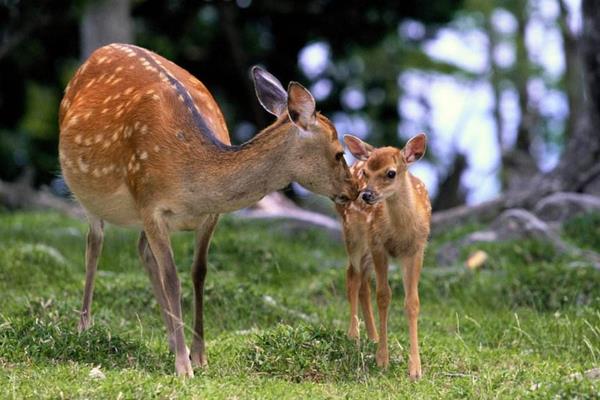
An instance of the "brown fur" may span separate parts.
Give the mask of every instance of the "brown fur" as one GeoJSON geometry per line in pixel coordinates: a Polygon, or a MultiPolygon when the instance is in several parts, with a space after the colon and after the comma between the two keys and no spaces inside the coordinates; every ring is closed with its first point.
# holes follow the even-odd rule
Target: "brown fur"
{"type": "Polygon", "coordinates": [[[358,182],[361,192],[370,191],[380,200],[371,205],[362,200],[360,194],[358,199],[345,206],[338,205],[337,209],[342,218],[345,241],[349,259],[347,278],[348,296],[351,314],[348,335],[358,340],[359,336],[358,305],[359,299],[361,304],[369,338],[379,342],[376,359],[379,366],[387,367],[389,360],[387,341],[387,315],[391,294],[387,278],[388,256],[399,258],[404,268],[405,305],[409,326],[410,343],[409,374],[412,379],[418,379],[421,375],[421,367],[418,346],[417,321],[419,310],[418,283],[424,252],[430,229],[431,208],[427,191],[423,183],[408,172],[403,150],[388,147],[370,150],[369,145],[361,147],[369,150],[368,160],[356,162],[350,169],[354,177],[358,182]],[[375,328],[369,293],[369,275],[372,266],[375,270],[380,324],[379,337],[375,328]],[[396,170],[396,178],[390,179],[386,175],[389,170],[396,170]]]}
{"type": "MultiPolygon", "coordinates": [[[[222,112],[205,86],[188,72],[156,54],[136,46],[113,44],[96,50],[78,70],[66,89],[59,111],[60,132],[59,155],[63,175],[72,192],[86,210],[91,224],[86,251],[86,284],[79,328],[87,329],[91,322],[91,304],[96,267],[102,246],[103,221],[125,226],[134,226],[142,231],[138,247],[140,258],[148,271],[156,297],[162,309],[178,375],[193,376],[192,365],[202,366],[206,364],[204,349],[202,296],[206,271],[206,254],[219,214],[248,206],[269,193],[297,181],[313,191],[337,199],[356,197],[356,188],[347,166],[335,157],[343,150],[334,127],[326,117],[314,113],[314,100],[308,91],[296,83],[289,84],[287,104],[277,103],[284,111],[272,125],[241,146],[232,146],[222,112]],[[196,312],[192,350],[189,356],[185,345],[180,300],[180,287],[170,245],[170,233],[177,230],[196,230],[198,237],[193,272],[196,312]],[[288,111],[301,117],[305,126],[300,127],[288,117],[288,111]]],[[[282,98],[285,102],[285,89],[281,88],[282,98]]]]}

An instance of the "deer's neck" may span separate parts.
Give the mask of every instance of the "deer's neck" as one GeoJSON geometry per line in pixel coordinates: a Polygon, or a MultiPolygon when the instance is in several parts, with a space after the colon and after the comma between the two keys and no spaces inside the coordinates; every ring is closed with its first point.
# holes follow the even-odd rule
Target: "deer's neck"
{"type": "Polygon", "coordinates": [[[214,150],[207,154],[208,163],[195,163],[194,181],[193,185],[196,189],[195,201],[201,212],[229,212],[251,205],[269,193],[284,188],[292,181],[293,175],[291,162],[294,158],[295,150],[297,144],[292,125],[280,120],[257,135],[246,143],[223,150],[214,150]]]}

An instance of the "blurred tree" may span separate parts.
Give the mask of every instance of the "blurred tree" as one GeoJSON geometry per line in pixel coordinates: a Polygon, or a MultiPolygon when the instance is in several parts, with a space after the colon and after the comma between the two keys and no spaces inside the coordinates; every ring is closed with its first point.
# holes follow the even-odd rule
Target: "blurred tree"
{"type": "Polygon", "coordinates": [[[322,73],[333,75],[330,93],[318,102],[320,108],[328,113],[337,110],[367,114],[377,123],[376,142],[397,143],[397,78],[404,56],[415,59],[419,57],[415,49],[401,43],[397,31],[399,22],[407,18],[420,21],[431,30],[451,19],[462,0],[439,0],[430,4],[414,0],[392,3],[383,0],[363,1],[310,0],[299,2],[290,0],[232,1],[155,0],[151,1],[109,0],[41,0],[34,2],[7,0],[0,3],[0,106],[0,179],[13,179],[28,164],[36,169],[38,183],[50,181],[59,168],[56,160],[57,136],[57,107],[62,91],[79,62],[96,46],[112,40],[126,41],[133,31],[136,43],[157,51],[197,75],[216,96],[226,115],[235,141],[245,140],[256,130],[265,126],[269,117],[257,105],[248,75],[249,68],[254,64],[263,64],[284,82],[294,79],[303,81],[298,63],[299,52],[309,43],[322,42],[328,46],[335,70],[322,73]],[[349,110],[339,98],[350,83],[386,100],[371,103],[362,110],[349,110]],[[376,60],[386,61],[383,66],[376,66],[376,60]],[[373,62],[367,58],[377,55],[373,62]],[[130,19],[127,11],[131,7],[130,19]]]}
{"type": "Polygon", "coordinates": [[[102,0],[97,2],[90,2],[86,4],[80,25],[81,47],[80,53],[83,60],[86,58],[96,49],[104,45],[116,42],[123,43],[133,43],[133,23],[130,13],[130,0],[102,0]]]}

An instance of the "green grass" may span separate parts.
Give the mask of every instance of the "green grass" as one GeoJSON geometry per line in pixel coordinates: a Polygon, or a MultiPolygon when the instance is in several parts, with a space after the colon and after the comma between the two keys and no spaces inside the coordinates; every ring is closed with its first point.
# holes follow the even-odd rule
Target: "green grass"
{"type": "MultiPolygon", "coordinates": [[[[174,359],[168,350],[159,310],[136,254],[137,233],[108,226],[96,287],[93,309],[94,327],[81,335],[75,333],[84,279],[83,260],[86,225],[51,213],[0,214],[0,398],[494,398],[600,398],[600,382],[569,377],[573,374],[600,366],[600,272],[571,257],[558,254],[543,243],[527,241],[481,245],[463,250],[463,258],[475,249],[484,249],[491,259],[483,269],[474,272],[461,268],[436,268],[432,252],[443,243],[478,227],[472,226],[438,236],[432,241],[421,281],[421,303],[420,334],[424,379],[414,384],[407,377],[408,341],[404,318],[401,270],[393,263],[390,274],[393,297],[390,318],[390,369],[381,372],[374,363],[375,346],[364,338],[358,346],[345,337],[348,313],[345,297],[345,257],[343,246],[319,231],[292,232],[274,223],[223,218],[213,241],[207,280],[205,324],[209,367],[187,381],[173,376],[174,359]],[[90,378],[91,369],[99,366],[105,379],[90,378]]],[[[188,327],[187,338],[191,339],[192,295],[190,272],[194,240],[190,234],[176,234],[173,243],[183,287],[183,306],[188,327]]],[[[597,214],[569,221],[562,234],[571,242],[599,252],[597,214]]]]}

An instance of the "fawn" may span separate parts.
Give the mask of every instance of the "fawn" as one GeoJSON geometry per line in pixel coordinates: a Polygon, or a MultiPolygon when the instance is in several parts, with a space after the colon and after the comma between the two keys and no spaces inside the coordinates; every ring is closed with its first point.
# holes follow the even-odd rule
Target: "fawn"
{"type": "Polygon", "coordinates": [[[96,50],[78,70],[66,88],[59,112],[60,135],[59,156],[63,176],[73,194],[85,209],[89,222],[86,251],[86,276],[79,330],[87,329],[91,323],[91,308],[94,280],[102,247],[104,221],[123,226],[130,226],[141,230],[138,246],[140,258],[148,273],[165,322],[171,349],[175,354],[175,368],[178,375],[193,376],[192,366],[206,366],[203,326],[203,294],[207,265],[207,250],[220,213],[232,211],[252,204],[267,194],[296,181],[313,191],[343,203],[356,197],[358,191],[343,157],[343,149],[334,126],[327,118],[315,111],[315,101],[309,91],[296,82],[291,82],[286,91],[274,76],[257,66],[252,69],[256,95],[263,108],[276,117],[276,121],[249,141],[239,146],[232,145],[222,112],[206,87],[187,71],[151,51],[129,44],[111,44],[96,50]],[[170,242],[170,233],[179,230],[196,230],[196,252],[192,268],[195,302],[194,335],[190,352],[185,345],[180,297],[180,286],[170,242]]]}
{"type": "Polygon", "coordinates": [[[405,294],[405,310],[408,321],[410,344],[409,373],[410,379],[419,379],[422,374],[418,344],[417,322],[419,313],[418,285],[424,252],[430,229],[431,206],[425,186],[419,179],[409,173],[407,167],[424,156],[427,139],[425,134],[419,134],[409,140],[402,150],[393,147],[375,148],[354,136],[346,135],[344,140],[348,148],[358,161],[351,166],[351,172],[359,183],[360,195],[356,200],[346,205],[336,205],[337,209],[342,217],[345,242],[349,258],[347,273],[347,294],[350,305],[350,322],[348,337],[359,341],[358,304],[360,300],[368,337],[378,343],[376,358],[377,365],[386,368],[389,363],[387,336],[388,310],[391,298],[391,291],[388,281],[388,255],[400,258],[403,268],[403,279],[405,294]],[[379,336],[376,330],[370,299],[370,265],[374,266],[376,278],[376,295],[379,314],[379,336]]]}

